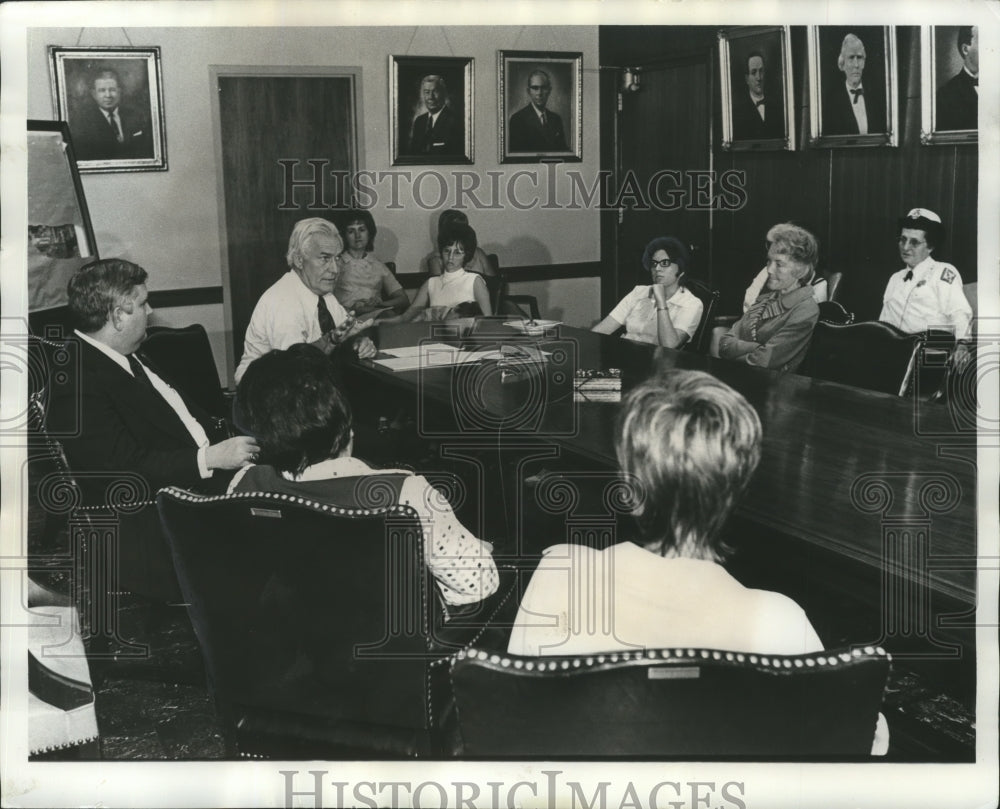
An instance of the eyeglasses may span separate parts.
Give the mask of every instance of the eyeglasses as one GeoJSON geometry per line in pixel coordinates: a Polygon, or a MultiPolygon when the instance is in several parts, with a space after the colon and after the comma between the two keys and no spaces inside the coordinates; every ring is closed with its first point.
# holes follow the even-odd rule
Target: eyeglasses
{"type": "Polygon", "coordinates": [[[898,244],[902,247],[908,246],[912,248],[919,247],[928,243],[924,240],[920,240],[912,238],[903,237],[901,236],[898,240],[898,244]]]}
{"type": "Polygon", "coordinates": [[[667,268],[676,262],[670,258],[666,258],[661,260],[651,259],[651,269],[660,268],[667,268]]]}
{"type": "Polygon", "coordinates": [[[545,90],[550,90],[550,85],[529,85],[529,90],[537,92],[545,90]]]}

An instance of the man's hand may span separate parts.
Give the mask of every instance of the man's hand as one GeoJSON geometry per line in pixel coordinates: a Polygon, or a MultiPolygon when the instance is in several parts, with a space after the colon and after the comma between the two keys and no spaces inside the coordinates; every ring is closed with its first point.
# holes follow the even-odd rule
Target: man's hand
{"type": "Polygon", "coordinates": [[[372,340],[368,336],[364,336],[355,341],[354,345],[354,349],[360,359],[368,359],[373,357],[377,354],[377,350],[372,340]]]}
{"type": "Polygon", "coordinates": [[[256,461],[259,453],[259,446],[254,438],[245,436],[237,436],[210,446],[205,451],[205,461],[208,469],[238,469],[245,465],[256,461]]]}

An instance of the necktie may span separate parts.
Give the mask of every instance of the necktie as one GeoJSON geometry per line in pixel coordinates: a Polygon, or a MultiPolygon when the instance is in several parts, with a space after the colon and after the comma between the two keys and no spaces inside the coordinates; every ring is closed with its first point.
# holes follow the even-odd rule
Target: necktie
{"type": "Polygon", "coordinates": [[[547,118],[546,113],[543,109],[540,115],[541,124],[543,128],[547,125],[547,118]]]}
{"type": "Polygon", "coordinates": [[[755,105],[759,107],[765,104],[765,100],[766,99],[762,98],[755,102],[755,105]]]}
{"type": "Polygon", "coordinates": [[[913,271],[909,270],[904,277],[904,282],[909,282],[913,277],[913,271]]]}
{"type": "Polygon", "coordinates": [[[147,387],[154,390],[152,383],[141,364],[134,354],[130,354],[127,358],[135,379],[147,387]]]}
{"type": "Polygon", "coordinates": [[[117,109],[108,114],[108,118],[113,132],[118,143],[122,143],[124,138],[117,115],[117,109]]]}
{"type": "Polygon", "coordinates": [[[976,77],[974,77],[972,81],[973,86],[978,87],[978,76],[976,77]]]}
{"type": "Polygon", "coordinates": [[[334,320],[328,308],[323,296],[318,296],[318,302],[317,309],[319,325],[322,333],[325,334],[331,331],[335,328],[334,320]]]}
{"type": "Polygon", "coordinates": [[[853,104],[857,103],[859,98],[864,94],[862,86],[857,88],[850,88],[849,90],[853,95],[853,104]]]}

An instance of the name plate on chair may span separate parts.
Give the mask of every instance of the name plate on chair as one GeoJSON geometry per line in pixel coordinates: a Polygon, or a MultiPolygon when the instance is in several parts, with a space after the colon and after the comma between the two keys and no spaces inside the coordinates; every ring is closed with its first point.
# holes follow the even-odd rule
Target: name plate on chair
{"type": "Polygon", "coordinates": [[[280,509],[269,509],[265,508],[251,507],[250,511],[252,516],[258,517],[283,518],[280,509]]]}
{"type": "Polygon", "coordinates": [[[700,677],[700,666],[683,666],[681,667],[649,667],[647,670],[647,679],[655,680],[664,679],[696,679],[700,677]]]}

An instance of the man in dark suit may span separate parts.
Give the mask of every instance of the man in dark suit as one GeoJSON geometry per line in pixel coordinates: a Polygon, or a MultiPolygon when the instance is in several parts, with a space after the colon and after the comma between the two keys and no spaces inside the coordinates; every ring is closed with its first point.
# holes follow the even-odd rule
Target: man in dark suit
{"type": "Polygon", "coordinates": [[[978,128],[978,26],[961,26],[958,31],[957,48],[963,60],[963,69],[950,79],[938,90],[937,101],[936,130],[973,130],[978,128]]]}
{"type": "MultiPolygon", "coordinates": [[[[116,488],[133,490],[137,502],[153,497],[158,489],[168,485],[223,491],[232,471],[256,459],[258,448],[255,439],[241,436],[211,443],[212,421],[194,405],[188,403],[138,350],[145,337],[149,309],[145,269],[122,259],[104,259],[83,266],[68,283],[69,310],[74,325],[78,362],[74,368],[75,380],[54,387],[46,421],[51,432],[66,435],[63,443],[69,466],[78,479],[86,505],[104,506],[116,488]]],[[[130,515],[131,531],[122,524],[122,559],[129,558],[135,565],[119,564],[125,589],[151,594],[170,589],[169,582],[156,579],[174,570],[159,532],[155,506],[130,515]],[[133,575],[141,582],[137,585],[126,579],[133,575]]]]}
{"type": "Polygon", "coordinates": [[[744,65],[744,75],[747,91],[738,90],[734,91],[733,108],[733,140],[752,140],[784,137],[783,106],[780,96],[765,97],[766,67],[762,52],[755,51],[749,54],[744,65]]]}
{"type": "Polygon", "coordinates": [[[435,154],[454,156],[462,156],[464,152],[464,141],[461,122],[448,102],[448,90],[443,78],[436,75],[429,75],[424,77],[421,83],[421,98],[427,111],[414,120],[409,139],[409,153],[414,155],[435,154]]]}
{"type": "Polygon", "coordinates": [[[533,152],[568,151],[561,118],[558,114],[547,109],[547,102],[552,89],[549,75],[545,71],[538,69],[530,74],[527,87],[530,103],[515,113],[510,117],[508,148],[510,152],[533,152]]]}
{"type": "Polygon", "coordinates": [[[822,135],[860,135],[884,132],[886,123],[884,88],[876,83],[864,86],[862,80],[866,59],[866,52],[863,42],[851,32],[844,37],[838,59],[838,68],[844,75],[844,84],[833,82],[831,86],[824,88],[822,114],[822,135]]]}
{"type": "Polygon", "coordinates": [[[154,158],[152,131],[149,116],[139,110],[121,105],[121,84],[116,71],[109,69],[104,69],[95,74],[91,82],[91,94],[94,104],[87,103],[73,118],[70,123],[76,155],[79,160],[146,159],[154,158]]]}

